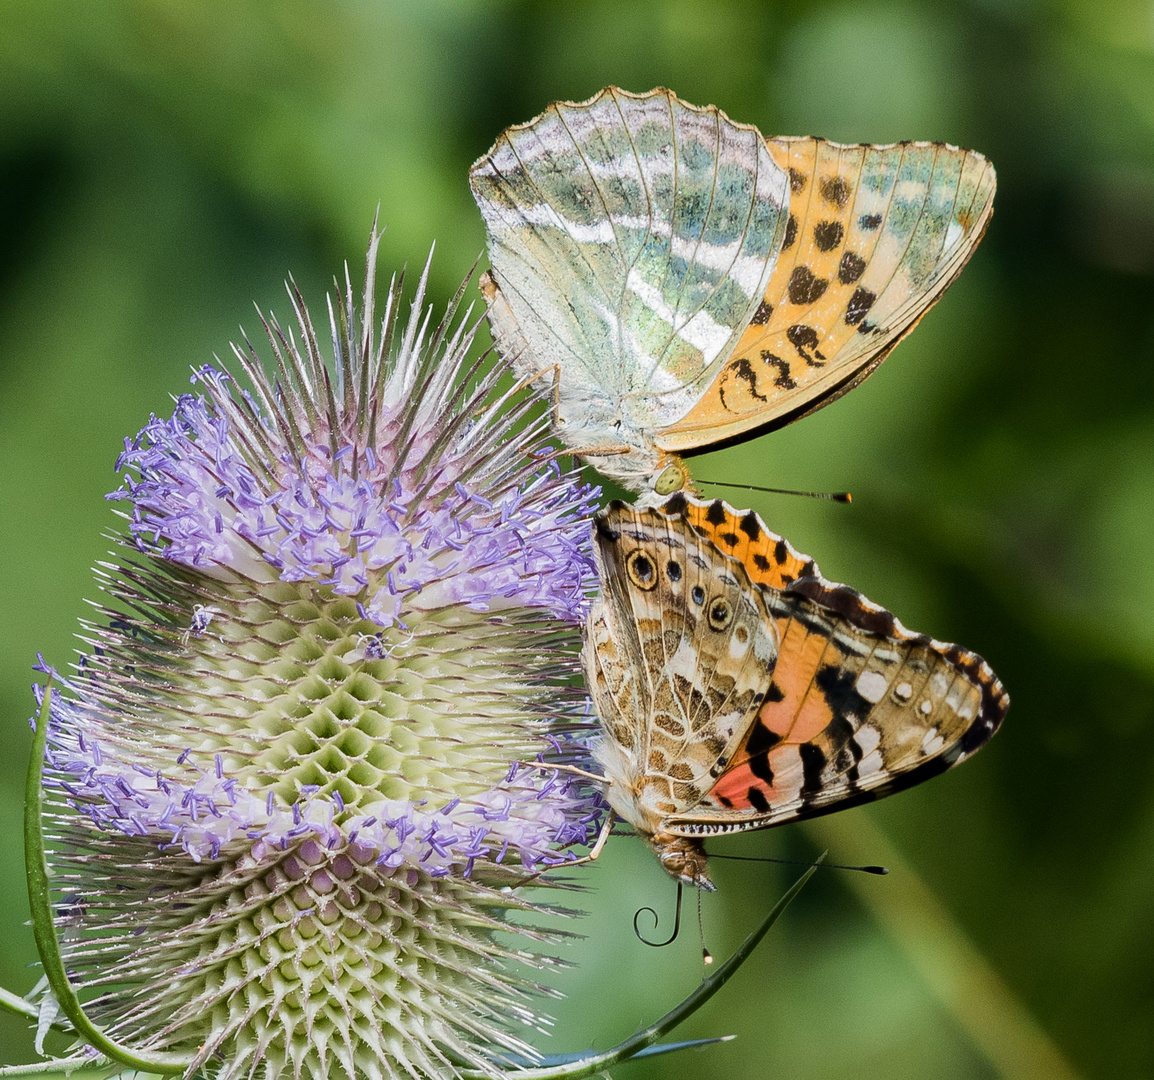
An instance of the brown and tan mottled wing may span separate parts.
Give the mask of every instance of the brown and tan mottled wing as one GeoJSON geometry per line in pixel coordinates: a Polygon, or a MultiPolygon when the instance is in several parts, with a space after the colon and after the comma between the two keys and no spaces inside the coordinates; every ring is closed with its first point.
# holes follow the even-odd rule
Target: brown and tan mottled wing
{"type": "Polygon", "coordinates": [[[853,805],[914,785],[966,759],[997,731],[1010,700],[988,665],[974,653],[906,630],[894,616],[850,588],[817,578],[800,580],[781,591],[764,590],[778,629],[780,646],[773,679],[757,717],[732,756],[725,760],[718,781],[694,811],[671,816],[661,826],[673,835],[696,836],[764,827],[853,805]]]}
{"type": "Polygon", "coordinates": [[[741,567],[699,537],[680,520],[653,510],[638,510],[613,502],[596,520],[595,549],[604,596],[591,613],[586,665],[605,733],[623,750],[626,763],[612,778],[608,799],[624,818],[651,832],[663,816],[691,809],[713,784],[718,759],[733,751],[760,708],[771,677],[777,647],[776,628],[759,593],[741,567]],[[631,682],[645,680],[639,692],[631,682]]]}
{"type": "Polygon", "coordinates": [[[778,428],[822,407],[865,379],[936,301],[972,254],[990,219],[996,180],[992,165],[979,153],[939,143],[845,146],[819,139],[786,137],[766,140],[772,157],[790,176],[790,209],[784,242],[762,301],[722,370],[702,397],[684,417],[659,432],[655,443],[665,451],[682,451],[719,442],[758,429],[778,428]]]}

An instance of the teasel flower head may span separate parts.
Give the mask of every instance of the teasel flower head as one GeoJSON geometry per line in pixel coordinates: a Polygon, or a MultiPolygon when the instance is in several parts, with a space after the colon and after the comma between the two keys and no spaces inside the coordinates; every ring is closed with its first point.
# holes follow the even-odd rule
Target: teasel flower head
{"type": "Polygon", "coordinates": [[[438,326],[425,308],[426,265],[407,321],[400,318],[401,284],[393,280],[380,321],[374,311],[375,231],[359,313],[347,273],[329,309],[333,363],[327,367],[311,316],[294,286],[295,329],[266,320],[276,373],[267,376],[252,345],[234,349],[246,390],[221,365],[203,368],[168,419],[154,417],[120,455],[127,526],[118,556],[97,568],[106,601],[83,635],[89,647],[69,678],[55,676],[45,767],[45,830],[63,960],[90,1016],[109,1036],[144,1053],[188,1054],[185,1074],[215,1078],[452,1077],[467,1067],[493,1073],[535,1060],[517,1029],[542,1025],[525,968],[546,966],[553,933],[515,887],[528,876],[573,859],[595,835],[605,808],[596,787],[547,765],[583,760],[587,708],[577,680],[580,627],[593,581],[587,541],[596,492],[562,469],[544,439],[549,418],[539,399],[469,357],[476,325],[454,320],[455,302],[438,326]]]}

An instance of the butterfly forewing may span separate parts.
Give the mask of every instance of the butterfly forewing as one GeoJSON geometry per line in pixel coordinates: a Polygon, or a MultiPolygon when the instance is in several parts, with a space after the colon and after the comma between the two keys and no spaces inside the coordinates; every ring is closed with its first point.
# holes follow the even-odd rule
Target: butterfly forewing
{"type": "Polygon", "coordinates": [[[967,261],[989,221],[995,185],[994,169],[981,154],[941,144],[909,143],[888,146],[844,146],[813,138],[780,138],[767,141],[771,152],[790,177],[790,210],[782,249],[765,292],[735,350],[713,384],[687,415],[657,435],[658,446],[672,451],[714,443],[756,429],[778,427],[823,406],[864,379],[933,304],[967,261]]]}
{"type": "Polygon", "coordinates": [[[723,500],[703,501],[678,492],[663,505],[665,515],[680,516],[700,536],[706,539],[719,550],[739,562],[754,584],[780,589],[802,577],[818,577],[820,573],[813,559],[797,551],[788,541],[767,529],[757,514],[751,510],[737,511],[723,500]]]}

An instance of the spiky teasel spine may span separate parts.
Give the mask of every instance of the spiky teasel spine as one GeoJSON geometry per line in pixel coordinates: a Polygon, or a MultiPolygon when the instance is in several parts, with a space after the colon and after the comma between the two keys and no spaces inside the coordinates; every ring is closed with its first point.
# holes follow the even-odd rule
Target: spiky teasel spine
{"type": "Polygon", "coordinates": [[[129,554],[100,568],[102,588],[113,598],[86,632],[91,649],[54,703],[48,760],[50,861],[60,892],[58,918],[67,964],[97,1023],[132,1046],[194,1053],[193,1067],[213,1077],[441,1077],[463,1065],[492,1069],[534,1056],[512,1028],[542,1024],[530,1000],[537,987],[508,971],[509,963],[551,964],[533,945],[557,936],[506,918],[511,910],[536,910],[507,887],[540,868],[563,863],[592,838],[603,809],[598,793],[540,764],[581,758],[586,702],[573,687],[591,568],[586,539],[595,492],[556,467],[533,395],[497,392],[502,371],[464,370],[475,328],[448,315],[434,328],[424,306],[425,275],[402,329],[399,282],[391,285],[379,331],[373,309],[377,235],[373,235],[361,315],[347,278],[331,314],[335,380],[326,368],[308,310],[294,289],[297,332],[267,323],[277,374],[266,378],[252,347],[236,352],[253,388],[245,393],[214,367],[196,374],[202,395],[181,397],[171,420],[153,419],[122,455],[126,486],[112,497],[130,500],[129,554]]]}

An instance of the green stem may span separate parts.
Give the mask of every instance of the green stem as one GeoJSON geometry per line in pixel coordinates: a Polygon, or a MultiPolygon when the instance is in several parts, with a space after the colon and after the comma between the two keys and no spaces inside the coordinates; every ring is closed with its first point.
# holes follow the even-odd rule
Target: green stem
{"type": "Polygon", "coordinates": [[[169,1053],[142,1054],[126,1047],[105,1035],[89,1020],[67,976],[53,919],[48,870],[43,841],[42,820],[44,799],[43,780],[43,764],[51,712],[52,680],[49,676],[37,721],[25,792],[24,835],[28,893],[36,944],[49,983],[58,1003],[79,1034],[94,1048],[114,1061],[142,1072],[168,1074],[184,1072],[195,1061],[192,1055],[169,1053]]]}
{"type": "MultiPolygon", "coordinates": [[[[516,1073],[518,1080],[577,1080],[600,1072],[640,1054],[707,1002],[730,979],[804,886],[816,869],[816,865],[810,867],[777,903],[762,922],[745,940],[721,967],[708,977],[680,1004],[656,1022],[638,1032],[614,1048],[599,1054],[592,1054],[565,1065],[520,1070],[516,1073]]],[[[491,1074],[478,1070],[460,1070],[464,1080],[493,1080],[491,1074]]]]}

